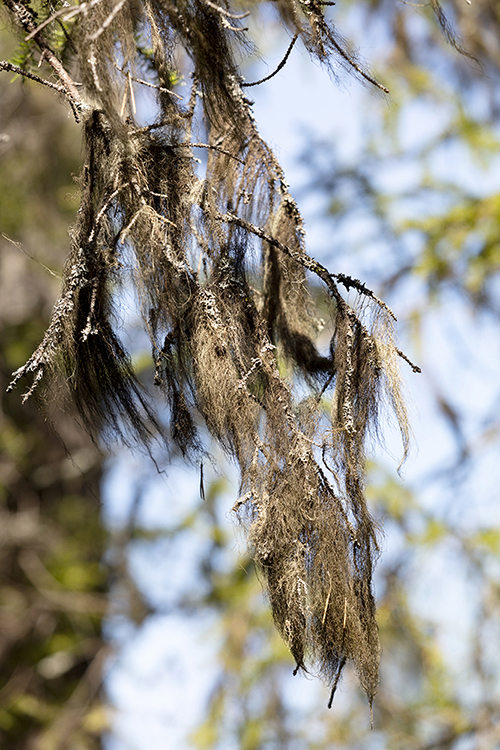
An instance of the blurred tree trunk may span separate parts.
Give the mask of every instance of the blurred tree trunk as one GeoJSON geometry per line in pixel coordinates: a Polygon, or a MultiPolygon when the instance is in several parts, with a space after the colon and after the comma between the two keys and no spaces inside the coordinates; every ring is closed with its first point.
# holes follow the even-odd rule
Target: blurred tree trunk
{"type": "MultiPolygon", "coordinates": [[[[46,269],[2,236],[0,240],[0,391],[2,395],[2,413],[0,417],[0,747],[12,750],[98,749],[106,720],[100,696],[105,649],[102,638],[102,620],[106,610],[106,572],[101,562],[106,540],[100,521],[99,487],[102,457],[69,411],[58,410],[53,418],[39,410],[34,402],[21,403],[21,391],[4,396],[11,373],[25,360],[44,332],[57,291],[57,282],[46,269]]],[[[24,248],[42,262],[59,269],[67,250],[67,228],[74,206],[65,198],[78,163],[78,143],[69,120],[51,93],[21,86],[9,86],[8,75],[0,80],[2,104],[0,119],[0,232],[22,240],[24,248]]],[[[0,56],[6,56],[5,41],[0,38],[0,56]]]]}

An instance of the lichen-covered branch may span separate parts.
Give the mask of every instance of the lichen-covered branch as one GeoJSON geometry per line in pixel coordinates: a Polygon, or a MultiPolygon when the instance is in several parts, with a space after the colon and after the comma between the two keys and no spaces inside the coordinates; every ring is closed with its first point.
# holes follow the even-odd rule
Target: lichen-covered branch
{"type": "MultiPolygon", "coordinates": [[[[246,40],[246,30],[238,24],[247,15],[206,0],[145,0],[134,4],[104,0],[86,2],[39,20],[18,0],[4,1],[57,74],[68,98],[82,113],[85,156],[80,178],[81,205],[73,228],[61,295],[42,343],[26,364],[16,372],[10,388],[29,375],[28,396],[43,382],[49,387],[61,376],[88,430],[95,435],[116,435],[146,443],[159,436],[193,459],[204,451],[198,428],[201,416],[212,435],[240,467],[242,499],[237,505],[279,629],[300,670],[314,668],[335,689],[346,661],[352,662],[371,702],[377,689],[379,652],[371,577],[377,553],[377,532],[364,497],[365,444],[370,434],[376,436],[381,405],[388,402],[399,420],[405,451],[409,432],[401,392],[391,310],[358,280],[328,270],[306,252],[302,218],[275,155],[260,136],[235,58],[236,46],[246,40]],[[169,425],[162,426],[136,378],[113,317],[114,292],[124,277],[133,282],[151,344],[155,383],[169,405],[169,425]],[[74,65],[82,93],[49,47],[51,23],[72,21],[66,30],[76,50],[74,65]],[[325,289],[331,316],[332,338],[322,351],[317,346],[318,322],[307,275],[312,273],[325,289]],[[133,85],[147,83],[156,94],[157,112],[149,124],[135,122],[133,85]],[[190,61],[191,90],[187,104],[174,89],[174,72],[180,49],[190,61]],[[341,295],[340,286],[363,295],[363,316],[341,295]],[[202,171],[192,149],[203,149],[207,158],[202,171]],[[151,48],[146,53],[137,39],[147,38],[151,48]],[[330,416],[323,408],[326,396],[332,401],[330,416]]],[[[338,60],[369,81],[373,80],[324,17],[321,4],[284,0],[278,5],[284,24],[316,57],[332,68],[338,60]]]]}

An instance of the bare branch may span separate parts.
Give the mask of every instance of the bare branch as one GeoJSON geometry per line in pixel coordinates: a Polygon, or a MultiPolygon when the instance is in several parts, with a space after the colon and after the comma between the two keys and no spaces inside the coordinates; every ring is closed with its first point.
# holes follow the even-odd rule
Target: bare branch
{"type": "Polygon", "coordinates": [[[187,142],[183,143],[175,144],[178,146],[183,146],[197,148],[202,148],[210,150],[214,150],[227,156],[237,161],[242,164],[245,164],[245,162],[237,156],[219,146],[210,144],[198,143],[192,143],[187,142]]]}
{"type": "Polygon", "coordinates": [[[204,0],[205,4],[215,10],[224,17],[236,20],[240,20],[246,18],[250,16],[250,11],[240,14],[233,14],[209,0],[204,0]]]}
{"type": "Polygon", "coordinates": [[[353,58],[349,56],[338,42],[333,38],[331,38],[331,42],[340,56],[364,79],[387,94],[390,93],[389,89],[374,78],[361,67],[353,58]]]}
{"type": "Polygon", "coordinates": [[[115,64],[116,69],[125,75],[130,76],[130,80],[135,82],[157,90],[162,93],[167,93],[175,97],[181,101],[183,101],[183,97],[178,94],[170,89],[149,82],[142,79],[131,76],[129,72],[127,72],[122,68],[115,64]]]}
{"type": "Polygon", "coordinates": [[[284,57],[277,67],[274,72],[267,76],[255,82],[249,83],[242,83],[241,86],[244,87],[251,87],[259,85],[269,80],[282,70],[285,65],[298,38],[298,34],[295,34],[286,52],[284,57]]]}
{"type": "Polygon", "coordinates": [[[414,373],[421,373],[422,371],[420,367],[412,363],[410,359],[401,351],[401,350],[397,349],[396,350],[397,355],[407,362],[408,365],[410,366],[414,373]]]}

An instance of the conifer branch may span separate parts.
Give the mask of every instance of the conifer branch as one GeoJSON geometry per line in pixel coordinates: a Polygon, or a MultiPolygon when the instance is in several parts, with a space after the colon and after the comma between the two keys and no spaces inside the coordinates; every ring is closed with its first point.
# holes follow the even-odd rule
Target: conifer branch
{"type": "Polygon", "coordinates": [[[42,57],[50,65],[61,81],[62,91],[66,96],[72,109],[76,122],[80,121],[79,113],[88,107],[83,100],[78,90],[77,85],[65,69],[41,33],[37,29],[34,16],[31,10],[24,5],[18,0],[3,0],[5,4],[20,27],[32,35],[35,42],[42,53],[42,57]]]}

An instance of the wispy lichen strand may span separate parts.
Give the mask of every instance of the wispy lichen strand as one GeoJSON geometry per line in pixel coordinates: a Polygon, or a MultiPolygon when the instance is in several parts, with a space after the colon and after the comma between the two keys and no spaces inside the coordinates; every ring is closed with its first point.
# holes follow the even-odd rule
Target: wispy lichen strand
{"type": "MultiPolygon", "coordinates": [[[[277,159],[259,134],[234,56],[250,44],[240,23],[244,16],[212,0],[149,0],[133,2],[94,0],[54,12],[52,21],[69,21],[81,107],[85,158],[80,178],[81,206],[71,233],[71,250],[65,271],[63,288],[44,339],[27,364],[15,373],[11,388],[24,376],[32,376],[28,396],[45,376],[48,383],[60,372],[91,434],[111,433],[147,442],[163,430],[137,380],[119,336],[113,313],[113,291],[129,268],[152,347],[156,383],[169,404],[168,440],[190,458],[202,450],[198,429],[200,417],[241,471],[241,498],[234,507],[248,527],[248,537],[278,627],[300,670],[314,667],[334,690],[346,661],[353,662],[370,702],[377,689],[379,651],[371,575],[377,552],[377,533],[363,494],[366,436],[376,433],[380,407],[385,398],[397,414],[406,451],[408,432],[399,379],[391,310],[359,281],[331,273],[306,253],[301,217],[277,159]],[[318,323],[309,285],[313,276],[330,298],[333,334],[327,352],[317,351],[318,323]],[[144,128],[134,121],[133,83],[153,74],[149,82],[157,87],[157,118],[144,128]],[[192,92],[186,104],[172,88],[176,59],[181,48],[190,60],[192,92]],[[356,289],[364,300],[362,317],[345,300],[338,286],[356,289]],[[205,173],[199,171],[193,148],[206,151],[205,173]],[[323,410],[326,396],[333,402],[329,423],[323,410]],[[152,48],[146,53],[137,39],[147,38],[152,48]]],[[[367,80],[372,80],[324,17],[321,3],[280,0],[278,6],[283,22],[317,58],[333,67],[336,59],[367,80]]],[[[51,29],[45,19],[36,34],[31,20],[29,31],[34,43],[51,29]]]]}

